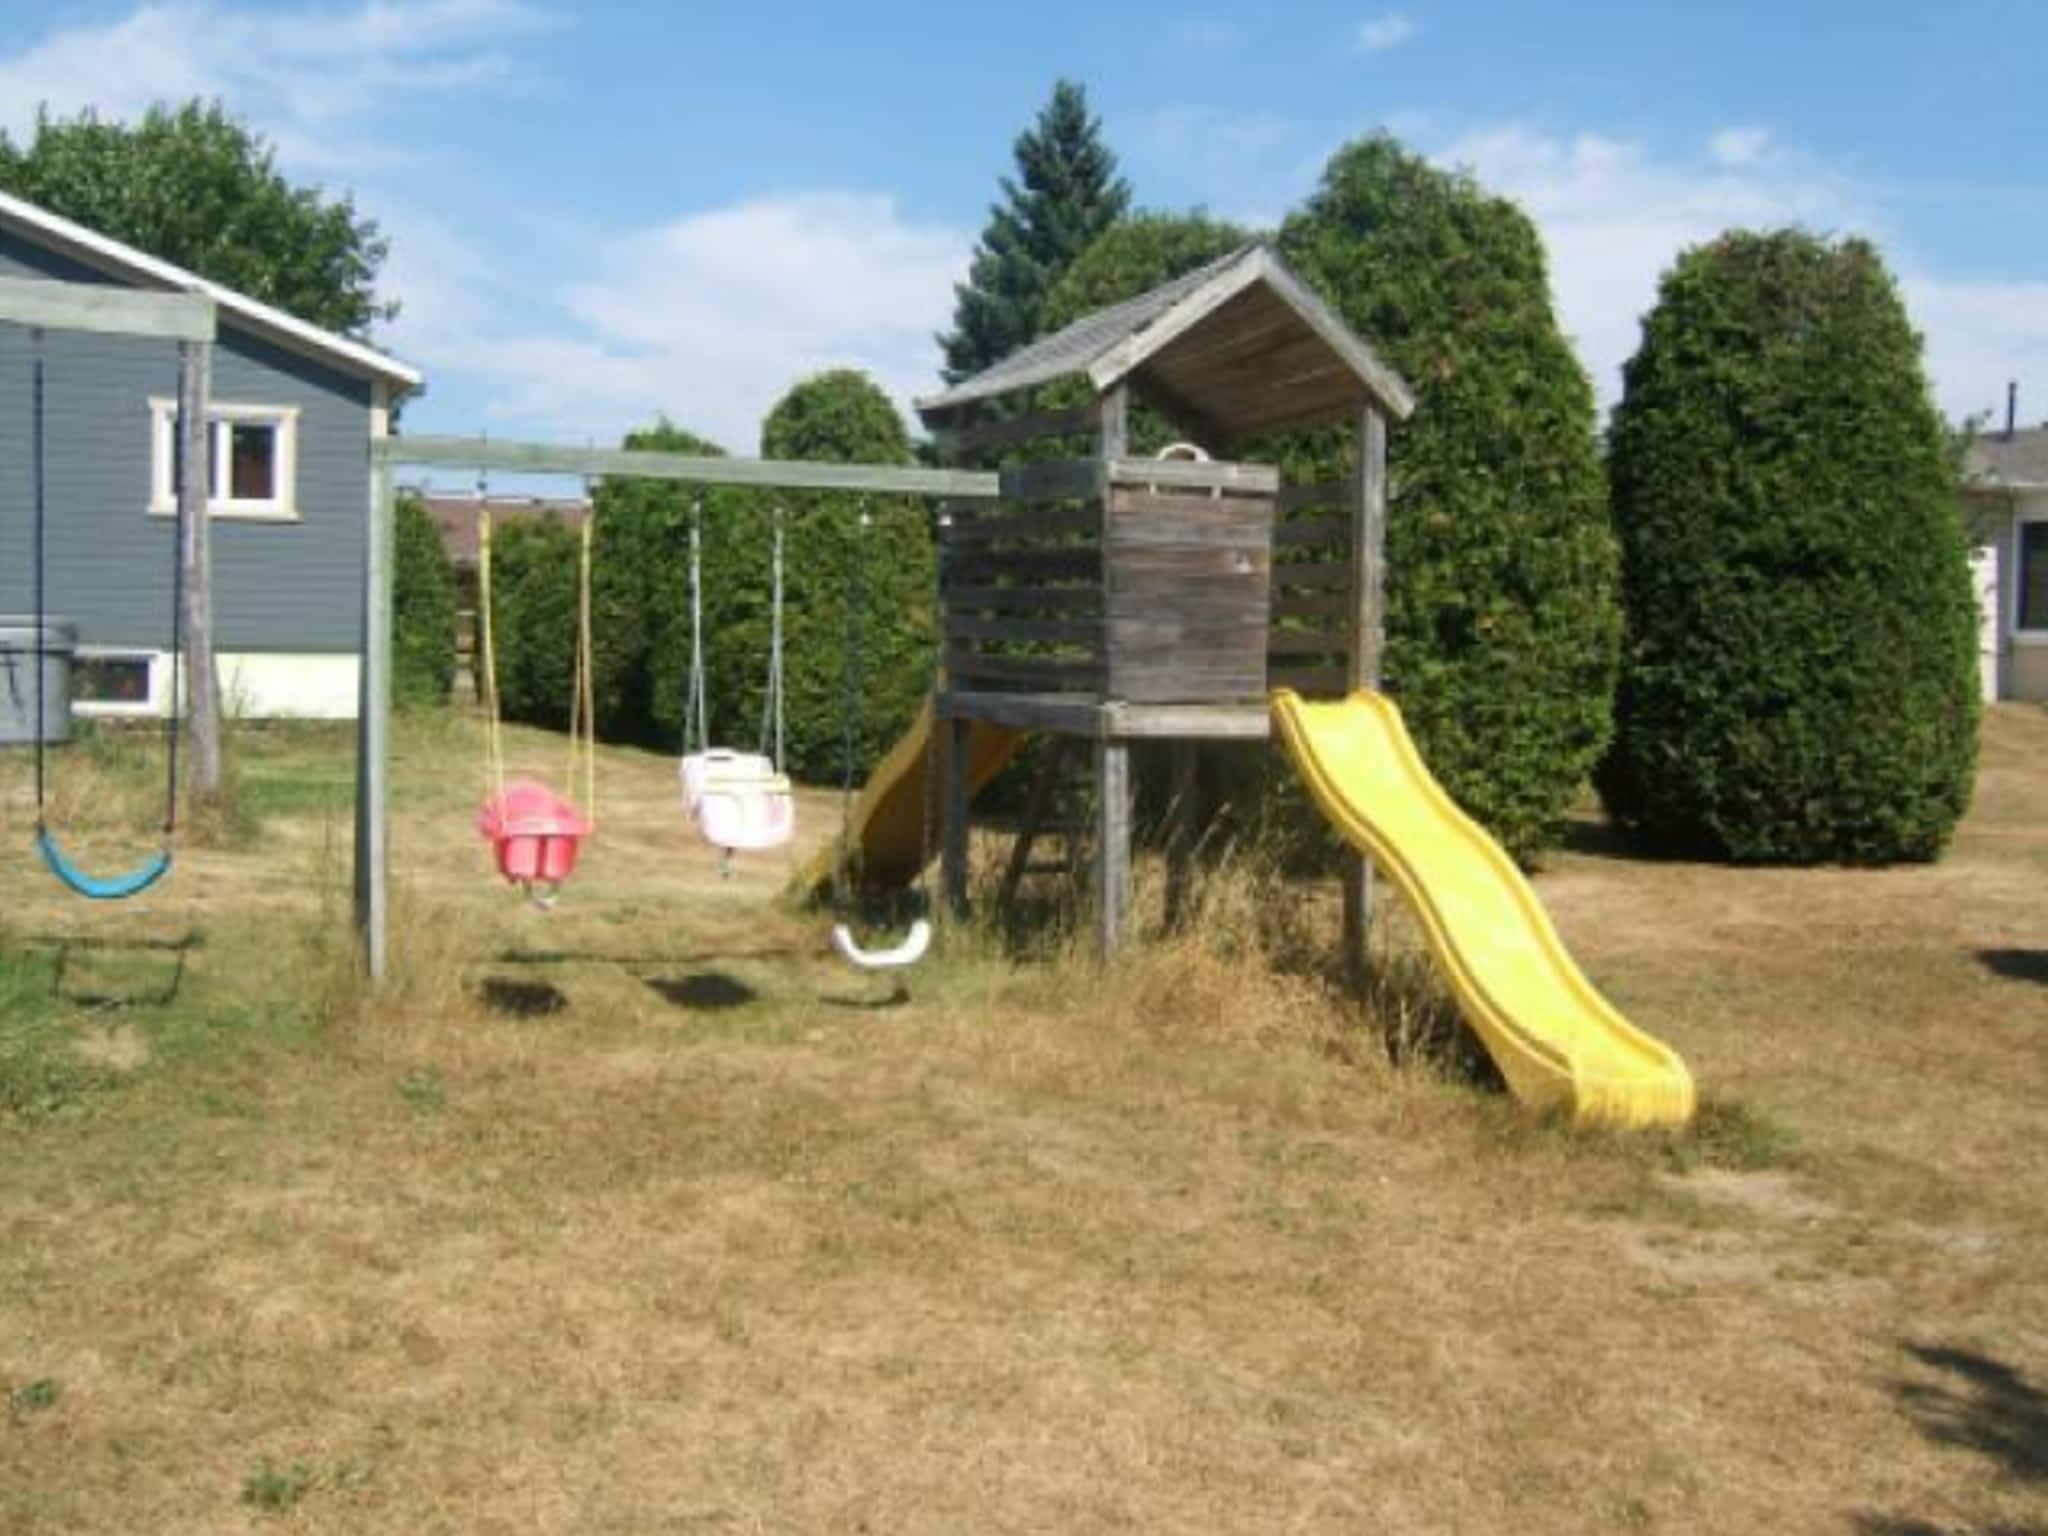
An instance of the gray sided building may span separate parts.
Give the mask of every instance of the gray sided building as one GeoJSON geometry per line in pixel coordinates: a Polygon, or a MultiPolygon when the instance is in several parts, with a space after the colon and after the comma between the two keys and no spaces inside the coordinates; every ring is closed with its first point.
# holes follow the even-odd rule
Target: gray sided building
{"type": "MultiPolygon", "coordinates": [[[[356,708],[369,499],[369,442],[386,431],[391,404],[422,384],[418,373],[358,342],[333,335],[12,197],[0,193],[0,275],[200,292],[216,301],[219,330],[212,357],[209,488],[214,630],[224,698],[230,711],[249,717],[353,718],[356,708]]],[[[50,331],[40,341],[45,364],[46,608],[77,625],[81,660],[73,679],[79,714],[149,715],[168,708],[174,535],[174,419],[179,364],[174,342],[50,331]]],[[[0,325],[0,613],[27,614],[33,607],[33,335],[22,327],[0,325]]]]}

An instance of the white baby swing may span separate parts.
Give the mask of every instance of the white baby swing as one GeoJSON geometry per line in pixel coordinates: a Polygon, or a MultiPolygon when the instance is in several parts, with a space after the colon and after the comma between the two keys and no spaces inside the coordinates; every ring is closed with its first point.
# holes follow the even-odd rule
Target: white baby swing
{"type": "Polygon", "coordinates": [[[704,840],[721,850],[721,874],[729,874],[734,851],[758,852],[788,845],[796,831],[793,787],[781,767],[784,750],[783,629],[783,527],[780,509],[775,514],[772,551],[771,642],[759,751],[751,753],[709,746],[706,674],[702,624],[701,512],[693,507],[689,559],[691,652],[679,777],[685,808],[704,840]]]}

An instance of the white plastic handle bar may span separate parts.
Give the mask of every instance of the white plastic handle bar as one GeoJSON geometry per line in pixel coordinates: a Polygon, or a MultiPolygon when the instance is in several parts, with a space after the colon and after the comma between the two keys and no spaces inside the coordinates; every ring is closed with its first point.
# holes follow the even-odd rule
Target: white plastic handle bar
{"type": "Polygon", "coordinates": [[[932,932],[929,922],[919,918],[901,943],[888,950],[865,951],[858,944],[847,924],[837,924],[833,930],[833,942],[840,955],[851,964],[864,970],[884,970],[901,968],[913,965],[923,958],[929,948],[932,932]]]}

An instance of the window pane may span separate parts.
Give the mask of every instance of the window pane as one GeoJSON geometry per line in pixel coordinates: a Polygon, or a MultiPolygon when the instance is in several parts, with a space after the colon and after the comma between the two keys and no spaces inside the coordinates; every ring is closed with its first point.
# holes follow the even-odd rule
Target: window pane
{"type": "Polygon", "coordinates": [[[72,697],[78,702],[116,704],[146,704],[149,699],[150,662],[146,657],[103,657],[78,657],[73,664],[71,679],[72,697]]]}
{"type": "Polygon", "coordinates": [[[2020,553],[2018,579],[2018,627],[2025,630],[2048,630],[2048,522],[2027,522],[2020,525],[2020,553]]]}
{"type": "Polygon", "coordinates": [[[276,465],[277,427],[271,423],[234,422],[230,425],[231,461],[229,498],[238,501],[271,501],[276,497],[276,465]]]}

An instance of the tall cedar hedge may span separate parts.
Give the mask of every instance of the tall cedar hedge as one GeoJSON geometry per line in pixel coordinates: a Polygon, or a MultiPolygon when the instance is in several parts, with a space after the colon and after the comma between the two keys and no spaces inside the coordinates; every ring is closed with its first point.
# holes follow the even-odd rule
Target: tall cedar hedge
{"type": "MultiPolygon", "coordinates": [[[[559,730],[567,725],[572,689],[577,610],[578,533],[551,516],[504,521],[493,530],[491,614],[500,711],[509,719],[559,730]]],[[[477,659],[480,668],[484,658],[480,636],[477,659]]]]}
{"type": "Polygon", "coordinates": [[[393,696],[401,707],[438,704],[447,699],[455,670],[457,629],[454,575],[440,533],[421,499],[414,493],[400,495],[396,509],[393,597],[393,696]]]}
{"type": "Polygon", "coordinates": [[[1921,366],[1920,345],[1880,256],[1866,241],[1738,231],[1685,254],[1665,277],[1613,421],[1610,460],[1614,514],[1621,537],[1628,628],[1614,747],[1599,777],[1611,811],[1653,844],[1745,861],[1881,861],[1933,858],[1967,806],[1977,739],[1976,622],[1944,433],[1921,366]]]}
{"type": "MultiPolygon", "coordinates": [[[[792,492],[778,497],[785,515],[785,627],[789,770],[812,781],[834,782],[842,773],[851,638],[858,618],[861,641],[862,696],[852,702],[856,775],[862,777],[908,725],[932,681],[934,556],[928,509],[919,499],[792,492]],[[857,594],[862,600],[858,615],[848,606],[857,594]]],[[[908,465],[914,460],[905,425],[892,402],[864,373],[836,369],[799,382],[777,403],[764,422],[761,452],[767,458],[908,465]]],[[[743,662],[747,678],[731,690],[747,714],[731,724],[746,740],[758,729],[761,668],[768,652],[768,519],[756,517],[723,530],[740,563],[737,578],[717,592],[717,635],[743,662]]]]}
{"type": "MultiPolygon", "coordinates": [[[[1522,857],[1546,843],[1608,743],[1620,627],[1615,544],[1605,504],[1591,387],[1551,311],[1543,247],[1532,221],[1514,205],[1376,135],[1338,150],[1306,205],[1286,220],[1278,239],[1285,256],[1416,390],[1416,413],[1391,433],[1386,675],[1432,768],[1455,797],[1522,857]]],[[[1340,462],[1315,465],[1315,443],[1280,445],[1293,473],[1335,474],[1340,462]]]]}
{"type": "MultiPolygon", "coordinates": [[[[925,508],[918,501],[831,493],[772,492],[609,477],[596,488],[593,564],[594,689],[601,735],[681,751],[690,648],[688,545],[693,509],[701,513],[707,693],[712,744],[751,749],[759,742],[770,648],[772,531],[779,512],[785,528],[786,766],[803,779],[834,783],[842,773],[854,563],[865,592],[863,695],[854,708],[856,772],[863,776],[909,722],[931,680],[933,551],[925,508]]],[[[501,701],[507,718],[550,727],[566,724],[574,655],[578,535],[556,520],[508,522],[497,531],[494,602],[501,701]]],[[[800,382],[774,407],[763,428],[764,457],[897,464],[913,462],[906,428],[891,401],[863,374],[841,369],[800,382]]],[[[665,421],[627,435],[624,446],[716,457],[717,447],[665,421]]]]}

